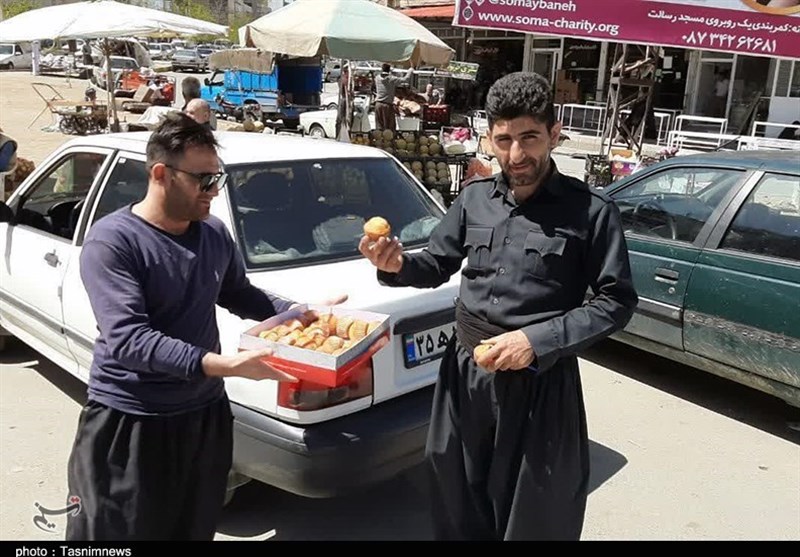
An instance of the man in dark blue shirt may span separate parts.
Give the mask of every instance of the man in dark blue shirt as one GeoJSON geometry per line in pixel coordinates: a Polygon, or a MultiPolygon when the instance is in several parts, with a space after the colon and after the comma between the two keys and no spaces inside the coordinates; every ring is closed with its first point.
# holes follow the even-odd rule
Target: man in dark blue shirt
{"type": "Polygon", "coordinates": [[[67,540],[213,539],[223,502],[232,456],[232,415],[222,379],[227,376],[293,381],[292,377],[274,369],[261,360],[269,351],[242,352],[231,356],[221,356],[215,309],[216,303],[243,318],[262,320],[289,309],[293,303],[250,285],[239,252],[223,223],[209,214],[211,201],[225,185],[212,132],[182,113],[172,113],[152,135],[147,145],[148,191],[143,201],[119,210],[98,221],[86,236],[80,260],[82,278],[99,328],[88,386],[88,402],[82,412],[68,467],[69,495],[81,497],[81,512],[68,518],[67,540]]]}
{"type": "Polygon", "coordinates": [[[490,88],[486,104],[490,139],[503,173],[473,182],[461,192],[431,236],[428,248],[419,253],[405,254],[396,239],[381,238],[375,245],[363,237],[359,250],[378,268],[378,280],[389,286],[437,287],[459,270],[466,257],[456,314],[456,337],[444,354],[436,387],[426,453],[433,476],[431,488],[435,535],[440,539],[579,539],[582,529],[589,481],[589,447],[577,352],[625,326],[637,304],[619,212],[611,200],[580,181],[560,174],[549,154],[559,141],[561,125],[555,121],[551,90],[546,80],[537,74],[519,72],[500,79],[490,88]],[[479,344],[489,348],[475,360],[475,349],[479,344]],[[589,288],[593,297],[583,303],[589,288]]]}

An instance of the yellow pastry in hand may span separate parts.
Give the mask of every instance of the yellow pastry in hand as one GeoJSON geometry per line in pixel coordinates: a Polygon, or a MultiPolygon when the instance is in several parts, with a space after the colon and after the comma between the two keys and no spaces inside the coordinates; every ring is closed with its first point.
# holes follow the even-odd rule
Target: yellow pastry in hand
{"type": "Polygon", "coordinates": [[[379,217],[373,217],[364,224],[364,232],[372,242],[376,241],[382,237],[388,237],[391,232],[391,227],[386,219],[379,217]]]}

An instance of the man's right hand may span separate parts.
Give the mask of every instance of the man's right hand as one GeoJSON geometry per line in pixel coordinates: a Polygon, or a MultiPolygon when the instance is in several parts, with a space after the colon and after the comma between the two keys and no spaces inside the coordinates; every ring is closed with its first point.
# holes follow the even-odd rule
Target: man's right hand
{"type": "Polygon", "coordinates": [[[262,359],[272,354],[272,349],[243,351],[233,356],[224,356],[210,352],[203,357],[202,364],[204,373],[209,376],[216,377],[243,377],[255,380],[269,379],[284,382],[297,382],[297,378],[276,369],[265,363],[262,359]]]}
{"type": "Polygon", "coordinates": [[[401,270],[403,263],[403,249],[402,245],[397,238],[389,238],[382,237],[373,243],[366,234],[362,238],[359,244],[359,251],[376,267],[380,270],[390,273],[397,273],[401,270]]]}

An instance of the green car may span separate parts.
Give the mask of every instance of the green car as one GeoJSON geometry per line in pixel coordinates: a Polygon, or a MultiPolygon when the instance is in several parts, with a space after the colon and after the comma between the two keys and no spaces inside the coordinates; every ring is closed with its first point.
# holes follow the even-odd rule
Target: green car
{"type": "Polygon", "coordinates": [[[619,207],[627,239],[633,276],[640,301],[634,318],[613,338],[637,347],[756,388],[800,408],[800,152],[748,151],[713,153],[672,158],[635,173],[605,189],[619,207]]]}

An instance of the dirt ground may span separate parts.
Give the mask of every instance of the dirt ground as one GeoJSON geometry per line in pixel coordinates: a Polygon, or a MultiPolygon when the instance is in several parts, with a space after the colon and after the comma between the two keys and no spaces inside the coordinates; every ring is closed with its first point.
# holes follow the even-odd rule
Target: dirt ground
{"type": "Polygon", "coordinates": [[[83,99],[85,90],[90,84],[88,80],[67,79],[59,77],[45,76],[33,76],[27,71],[12,72],[4,71],[0,73],[0,128],[18,142],[18,156],[31,160],[38,165],[49,153],[73,136],[65,135],[59,131],[47,132],[42,130],[54,124],[54,117],[46,107],[45,100],[38,95],[31,84],[35,83],[50,85],[54,90],[44,86],[39,88],[46,98],[53,99],[58,92],[64,99],[77,101],[83,99]]]}

